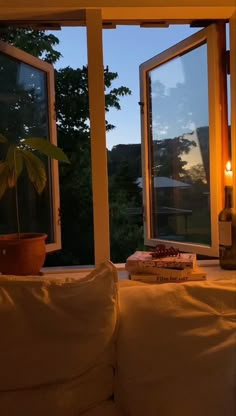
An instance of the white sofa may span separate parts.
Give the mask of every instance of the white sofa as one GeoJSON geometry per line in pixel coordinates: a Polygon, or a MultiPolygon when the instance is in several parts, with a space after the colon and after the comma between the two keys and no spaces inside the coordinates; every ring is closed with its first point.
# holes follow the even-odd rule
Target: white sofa
{"type": "Polygon", "coordinates": [[[154,285],[133,282],[126,280],[118,282],[116,268],[108,261],[84,278],[72,277],[23,277],[0,276],[0,416],[7,416],[209,416],[236,416],[235,388],[236,356],[236,303],[235,280],[154,285]]]}

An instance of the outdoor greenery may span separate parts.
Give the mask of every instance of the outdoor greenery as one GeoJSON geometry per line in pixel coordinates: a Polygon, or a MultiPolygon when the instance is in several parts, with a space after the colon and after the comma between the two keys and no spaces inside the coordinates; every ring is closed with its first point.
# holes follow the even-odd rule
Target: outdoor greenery
{"type": "MultiPolygon", "coordinates": [[[[55,71],[56,106],[58,146],[64,150],[70,160],[70,164],[59,164],[60,182],[62,245],[62,250],[47,255],[46,266],[69,265],[94,264],[93,217],[91,173],[91,165],[87,66],[74,69],[69,66],[55,71]]],[[[118,145],[107,151],[109,182],[111,260],[115,262],[123,262],[135,250],[144,248],[143,240],[142,191],[136,180],[141,177],[141,144],[128,144],[118,145]]],[[[203,163],[189,168],[183,156],[188,154],[192,148],[196,146],[196,142],[183,136],[152,141],[152,166],[154,175],[180,180],[194,186],[181,194],[181,208],[189,210],[194,206],[196,211],[190,220],[191,225],[186,236],[190,242],[194,235],[199,232],[199,219],[196,215],[197,211],[203,216],[203,208],[207,211],[207,196],[209,189],[208,150],[208,127],[200,127],[197,131],[202,151],[203,163]]],[[[54,65],[62,55],[55,49],[60,40],[54,35],[30,29],[11,29],[0,33],[0,38],[54,65]]],[[[19,95],[18,105],[11,110],[13,115],[11,125],[7,127],[8,131],[21,131],[20,136],[24,137],[26,132],[21,130],[42,130],[42,136],[46,137],[47,120],[42,120],[38,111],[39,117],[30,125],[32,109],[28,102],[32,98],[28,90],[25,95],[18,91],[19,95]],[[25,112],[23,124],[21,110],[25,112]],[[27,101],[27,112],[24,106],[27,101]]],[[[121,110],[121,98],[131,94],[128,87],[113,88],[113,82],[119,75],[106,68],[104,72],[106,113],[113,108],[121,110]]],[[[22,215],[26,229],[29,213],[26,208],[30,191],[21,195],[22,215]]],[[[170,191],[160,189],[158,196],[162,206],[172,206],[170,191]]],[[[0,133],[6,129],[7,118],[2,112],[0,122],[0,133]]],[[[14,216],[8,200],[6,212],[9,218],[14,216]]],[[[49,186],[42,194],[46,202],[50,191],[49,186]]],[[[34,203],[40,217],[41,207],[39,200],[34,203]]],[[[11,62],[12,69],[9,73],[9,80],[14,74],[14,61],[11,62]]],[[[107,132],[116,127],[106,122],[107,132]]],[[[49,223],[49,219],[42,223],[46,230],[49,223]]],[[[209,224],[205,225],[203,232],[208,232],[209,224]]],[[[23,177],[21,186],[24,190],[26,186],[23,177]]]]}
{"type": "MultiPolygon", "coordinates": [[[[87,66],[75,69],[68,67],[55,70],[56,107],[58,138],[58,146],[64,150],[70,161],[70,165],[59,165],[60,178],[61,216],[62,238],[62,250],[47,256],[46,265],[94,264],[93,229],[93,218],[91,176],[90,135],[89,124],[88,84],[87,66]]],[[[142,244],[143,239],[142,222],[137,224],[131,220],[127,214],[127,207],[141,205],[141,191],[134,182],[136,178],[136,172],[131,169],[127,168],[127,160],[113,160],[115,151],[108,152],[109,183],[111,243],[112,261],[121,261],[142,244]]],[[[11,29],[1,33],[1,39],[21,49],[50,63],[54,64],[60,59],[61,55],[55,48],[59,41],[56,36],[40,31],[29,29],[11,29]]],[[[112,108],[120,109],[120,98],[131,93],[128,87],[111,88],[113,81],[117,78],[118,74],[105,69],[104,78],[106,90],[105,103],[107,112],[112,108]]],[[[116,127],[107,122],[106,129],[110,130],[116,127]]],[[[22,124],[18,119],[18,127],[22,124]]],[[[141,164],[139,174],[141,173],[141,164]]],[[[139,154],[139,162],[141,158],[139,154]]]]}
{"type": "Polygon", "coordinates": [[[43,155],[49,158],[70,163],[64,152],[59,148],[45,139],[36,137],[23,139],[13,143],[8,141],[6,137],[0,134],[0,144],[4,147],[4,151],[0,153],[7,155],[0,162],[0,200],[9,189],[15,188],[15,195],[16,217],[18,238],[20,238],[21,228],[21,224],[19,212],[18,181],[21,175],[27,172],[28,179],[32,184],[38,194],[41,195],[46,186],[47,180],[48,180],[45,166],[40,156],[43,155]]]}

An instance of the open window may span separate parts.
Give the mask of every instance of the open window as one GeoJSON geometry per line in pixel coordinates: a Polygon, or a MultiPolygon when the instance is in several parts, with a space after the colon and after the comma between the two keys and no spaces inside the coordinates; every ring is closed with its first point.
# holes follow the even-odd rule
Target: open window
{"type": "Polygon", "coordinates": [[[214,256],[218,256],[218,215],[222,202],[222,125],[228,121],[223,120],[222,101],[222,79],[225,75],[222,70],[221,60],[224,47],[219,40],[218,25],[211,25],[142,64],[140,68],[140,74],[142,141],[142,154],[144,219],[145,245],[169,244],[183,251],[193,251],[199,254],[214,256]]]}
{"type": "MultiPolygon", "coordinates": [[[[0,118],[0,134],[4,135],[10,141],[14,142],[24,138],[33,137],[39,137],[47,139],[56,145],[56,127],[54,81],[54,71],[51,65],[32,56],[16,48],[0,42],[0,103],[1,107],[0,118]]],[[[19,177],[18,191],[21,232],[42,232],[47,234],[47,252],[60,248],[61,244],[59,217],[59,199],[58,168],[57,161],[44,159],[47,172],[47,186],[41,195],[37,194],[32,184],[24,173],[19,177]]],[[[13,233],[17,231],[16,219],[15,188],[7,191],[0,201],[0,234],[13,233]]]]}

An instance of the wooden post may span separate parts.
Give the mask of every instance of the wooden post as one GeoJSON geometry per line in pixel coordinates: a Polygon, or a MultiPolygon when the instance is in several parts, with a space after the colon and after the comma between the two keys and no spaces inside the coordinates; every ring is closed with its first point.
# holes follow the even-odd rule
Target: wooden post
{"type": "Polygon", "coordinates": [[[102,262],[110,259],[110,244],[109,221],[108,183],[107,164],[106,136],[105,119],[104,71],[103,58],[102,29],[102,23],[101,10],[86,10],[88,70],[89,99],[90,117],[91,152],[92,166],[92,179],[93,201],[94,235],[95,259],[95,264],[97,265],[102,262]]]}
{"type": "Polygon", "coordinates": [[[225,22],[220,22],[217,24],[218,44],[220,57],[219,68],[219,72],[220,80],[219,78],[220,91],[221,113],[221,146],[222,158],[221,156],[222,163],[221,167],[222,189],[222,206],[224,206],[224,172],[226,167],[226,163],[230,160],[229,137],[228,124],[228,115],[227,92],[227,66],[226,45],[226,37],[225,22]]]}
{"type": "Polygon", "coordinates": [[[236,11],[230,19],[230,70],[231,92],[231,141],[232,159],[233,181],[233,206],[236,211],[236,11]]]}

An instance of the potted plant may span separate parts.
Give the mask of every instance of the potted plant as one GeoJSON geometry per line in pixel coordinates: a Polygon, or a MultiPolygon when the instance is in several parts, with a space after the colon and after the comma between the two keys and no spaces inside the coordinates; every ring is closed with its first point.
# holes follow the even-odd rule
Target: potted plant
{"type": "Polygon", "coordinates": [[[9,188],[15,188],[16,213],[17,233],[15,234],[0,235],[0,271],[2,274],[33,275],[39,274],[41,268],[45,260],[46,251],[45,246],[46,234],[32,233],[21,233],[19,207],[18,180],[23,171],[26,171],[28,178],[32,183],[38,194],[41,194],[45,187],[47,180],[47,176],[44,163],[38,154],[40,153],[52,159],[69,163],[68,159],[64,152],[59,148],[43,138],[28,138],[19,140],[17,143],[10,143],[5,136],[0,134],[0,144],[4,147],[3,151],[4,157],[0,162],[0,200],[9,188]]]}

